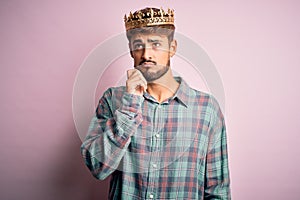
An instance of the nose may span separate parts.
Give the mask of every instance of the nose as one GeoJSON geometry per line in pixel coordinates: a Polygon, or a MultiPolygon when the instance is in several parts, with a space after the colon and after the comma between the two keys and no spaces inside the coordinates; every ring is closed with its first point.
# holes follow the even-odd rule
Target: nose
{"type": "Polygon", "coordinates": [[[143,59],[148,60],[152,60],[153,56],[153,52],[152,47],[146,45],[144,49],[143,50],[143,56],[142,54],[143,59]]]}

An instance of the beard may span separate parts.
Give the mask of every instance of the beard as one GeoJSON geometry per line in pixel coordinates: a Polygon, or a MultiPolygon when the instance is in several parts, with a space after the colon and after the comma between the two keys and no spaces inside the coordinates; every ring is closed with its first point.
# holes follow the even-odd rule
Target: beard
{"type": "Polygon", "coordinates": [[[149,68],[146,68],[141,65],[135,67],[142,73],[147,82],[152,82],[160,78],[165,75],[168,71],[170,67],[170,59],[167,64],[168,65],[162,66],[163,65],[158,65],[156,64],[149,68]],[[157,71],[153,72],[151,72],[152,68],[156,68],[159,67],[161,68],[157,71]]]}

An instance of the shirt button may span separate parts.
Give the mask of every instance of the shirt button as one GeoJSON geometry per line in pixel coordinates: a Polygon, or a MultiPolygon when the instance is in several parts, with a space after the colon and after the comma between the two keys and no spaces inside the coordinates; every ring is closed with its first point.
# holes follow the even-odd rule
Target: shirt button
{"type": "Polygon", "coordinates": [[[152,195],[151,193],[149,196],[150,199],[153,199],[154,197],[153,193],[152,195]]]}
{"type": "Polygon", "coordinates": [[[160,137],[160,134],[155,134],[155,137],[158,138],[160,137]]]}
{"type": "Polygon", "coordinates": [[[157,168],[157,164],[153,164],[151,165],[155,168],[157,168]]]}

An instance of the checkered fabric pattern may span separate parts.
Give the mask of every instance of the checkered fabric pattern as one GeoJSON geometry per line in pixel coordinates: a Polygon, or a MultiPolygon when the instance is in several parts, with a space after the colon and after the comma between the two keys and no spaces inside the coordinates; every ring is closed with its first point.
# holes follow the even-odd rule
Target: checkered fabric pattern
{"type": "Polygon", "coordinates": [[[226,132],[224,118],[217,102],[213,96],[190,88],[182,78],[176,77],[180,85],[174,96],[160,103],[147,93],[142,96],[133,95],[126,92],[126,87],[117,87],[108,89],[100,100],[94,117],[91,122],[87,136],[81,147],[81,151],[87,166],[95,177],[102,180],[111,175],[111,181],[109,193],[109,199],[190,199],[230,199],[230,186],[226,132]]]}

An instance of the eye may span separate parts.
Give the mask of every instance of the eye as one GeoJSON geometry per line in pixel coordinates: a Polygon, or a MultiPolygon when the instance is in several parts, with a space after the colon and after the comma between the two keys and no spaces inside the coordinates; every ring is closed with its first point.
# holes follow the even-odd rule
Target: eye
{"type": "Polygon", "coordinates": [[[140,43],[138,43],[134,45],[133,48],[135,50],[140,50],[144,48],[144,45],[140,43]]]}
{"type": "Polygon", "coordinates": [[[157,42],[154,42],[153,44],[154,48],[155,46],[156,48],[161,46],[161,43],[157,42]]]}

